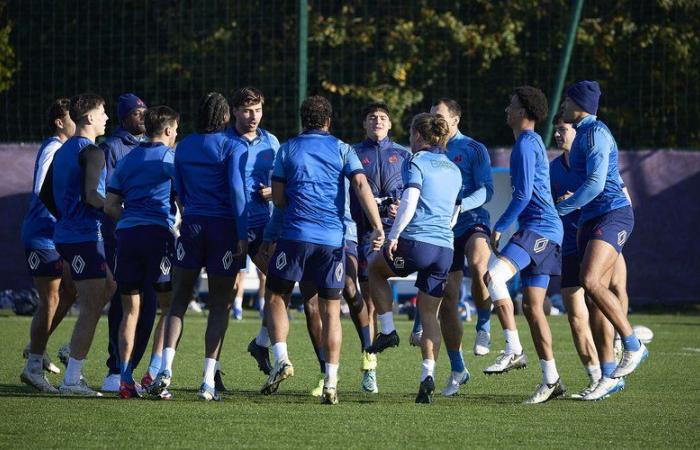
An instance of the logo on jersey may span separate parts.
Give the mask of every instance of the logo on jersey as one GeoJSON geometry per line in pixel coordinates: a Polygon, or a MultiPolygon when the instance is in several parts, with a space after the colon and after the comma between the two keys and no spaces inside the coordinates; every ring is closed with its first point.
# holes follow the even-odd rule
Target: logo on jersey
{"type": "Polygon", "coordinates": [[[363,165],[367,165],[370,164],[370,161],[368,157],[364,157],[366,158],[363,158],[361,162],[362,162],[363,165]]]}
{"type": "Polygon", "coordinates": [[[458,154],[458,155],[455,156],[453,160],[456,163],[458,163],[462,161],[462,156],[458,154]]]}
{"type": "Polygon", "coordinates": [[[255,241],[255,240],[257,236],[254,230],[248,230],[248,241],[251,242],[255,241]]]}
{"type": "Polygon", "coordinates": [[[626,241],[627,237],[627,232],[624,230],[623,230],[619,232],[617,238],[618,246],[622,246],[626,241]]]}
{"type": "Polygon", "coordinates": [[[342,278],[343,274],[343,263],[341,263],[339,262],[336,268],[335,273],[335,278],[337,282],[340,282],[342,278]]]}
{"type": "Polygon", "coordinates": [[[84,260],[80,255],[76,255],[73,259],[71,265],[73,269],[76,274],[81,274],[85,268],[86,264],[84,260]]]}
{"type": "Polygon", "coordinates": [[[535,244],[533,250],[535,253],[539,253],[543,251],[546,247],[548,243],[548,239],[544,238],[540,238],[535,241],[535,244]]]}
{"type": "Polygon", "coordinates": [[[395,163],[399,160],[398,159],[396,155],[391,155],[388,160],[390,164],[391,163],[395,163]]]}
{"type": "Polygon", "coordinates": [[[394,260],[394,266],[398,269],[403,269],[405,265],[405,261],[403,257],[395,257],[394,260]]]}
{"type": "Polygon", "coordinates": [[[161,273],[164,275],[168,275],[170,273],[171,267],[171,263],[168,257],[164,256],[161,261],[160,266],[161,273]]]}
{"type": "Polygon", "coordinates": [[[284,252],[280,252],[280,253],[277,257],[275,263],[276,269],[279,270],[283,269],[287,264],[286,254],[284,252]]]}
{"type": "Polygon", "coordinates": [[[36,270],[40,263],[40,259],[36,252],[32,251],[29,256],[28,258],[28,262],[29,266],[32,270],[36,270]]]}
{"type": "Polygon", "coordinates": [[[181,242],[178,242],[177,248],[176,250],[176,254],[178,261],[183,261],[184,257],[186,253],[183,246],[181,242]]]}
{"type": "Polygon", "coordinates": [[[227,270],[230,268],[233,261],[233,255],[232,253],[229,249],[224,255],[222,259],[222,264],[224,269],[227,270]]]}

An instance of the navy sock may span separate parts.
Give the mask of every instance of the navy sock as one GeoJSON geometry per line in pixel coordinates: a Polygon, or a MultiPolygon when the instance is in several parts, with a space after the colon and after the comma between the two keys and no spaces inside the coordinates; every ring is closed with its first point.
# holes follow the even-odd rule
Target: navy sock
{"type": "Polygon", "coordinates": [[[133,370],[131,362],[120,362],[120,381],[130,384],[134,384],[133,374],[133,370]]]}
{"type": "Polygon", "coordinates": [[[622,338],[622,342],[625,350],[628,351],[635,351],[639,350],[641,346],[641,342],[639,340],[636,336],[634,332],[630,335],[622,338]]]}
{"type": "Polygon", "coordinates": [[[461,350],[449,350],[448,348],[447,352],[450,360],[451,370],[454,372],[461,372],[465,370],[464,362],[461,350]]]}
{"type": "Polygon", "coordinates": [[[412,333],[416,333],[423,330],[422,325],[418,308],[416,306],[416,309],[413,326],[412,333]]]}
{"type": "Polygon", "coordinates": [[[476,332],[481,331],[490,332],[490,319],[491,313],[490,309],[483,309],[477,308],[477,315],[476,332]]]}
{"type": "Polygon", "coordinates": [[[370,334],[370,329],[369,325],[361,328],[361,336],[362,346],[363,350],[365,350],[371,345],[372,341],[370,334]]]}
{"type": "Polygon", "coordinates": [[[602,362],[600,365],[602,376],[606,378],[610,378],[615,369],[617,365],[614,361],[609,361],[611,362],[602,362]]]}

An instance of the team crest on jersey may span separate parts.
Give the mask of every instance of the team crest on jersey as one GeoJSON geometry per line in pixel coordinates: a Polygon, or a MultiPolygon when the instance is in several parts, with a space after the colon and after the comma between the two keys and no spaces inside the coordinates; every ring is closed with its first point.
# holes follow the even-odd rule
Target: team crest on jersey
{"type": "Polygon", "coordinates": [[[170,273],[171,267],[171,263],[168,257],[164,256],[161,261],[160,266],[161,273],[164,275],[168,275],[170,273]]]}
{"type": "Polygon", "coordinates": [[[229,249],[224,255],[222,259],[222,264],[224,269],[227,270],[230,268],[233,261],[233,255],[232,253],[229,249]]]}
{"type": "Polygon", "coordinates": [[[458,155],[455,156],[453,160],[456,163],[458,163],[462,161],[462,156],[458,154],[458,155]]]}
{"type": "Polygon", "coordinates": [[[398,159],[396,155],[391,155],[388,160],[390,164],[391,163],[395,163],[399,160],[398,159]]]}
{"type": "Polygon", "coordinates": [[[76,255],[73,259],[71,265],[76,274],[80,274],[82,273],[86,265],[86,264],[84,260],[80,255],[76,255]]]}
{"type": "Polygon", "coordinates": [[[619,232],[617,238],[618,246],[622,246],[626,241],[627,237],[627,232],[624,230],[623,230],[619,232]]]}
{"type": "Polygon", "coordinates": [[[183,246],[181,242],[179,242],[177,246],[176,253],[176,254],[178,261],[182,261],[183,260],[186,253],[183,246]]]}
{"type": "Polygon", "coordinates": [[[394,266],[398,269],[403,269],[405,265],[405,261],[403,257],[398,257],[394,258],[394,266]]]}
{"type": "Polygon", "coordinates": [[[367,165],[370,164],[370,161],[368,157],[364,157],[366,158],[363,158],[361,162],[362,162],[363,165],[367,165]]]}
{"type": "Polygon", "coordinates": [[[275,263],[276,269],[279,270],[283,269],[287,264],[286,254],[284,252],[280,252],[280,253],[277,257],[275,263]]]}
{"type": "Polygon", "coordinates": [[[40,263],[40,259],[36,252],[32,251],[29,256],[28,258],[28,262],[29,266],[32,270],[36,270],[40,263]]]}
{"type": "Polygon", "coordinates": [[[340,282],[342,278],[343,274],[343,263],[338,262],[335,272],[335,278],[337,282],[340,282]]]}
{"type": "Polygon", "coordinates": [[[539,253],[543,251],[546,247],[548,243],[548,239],[544,238],[540,238],[535,241],[535,244],[533,250],[535,253],[539,253]]]}

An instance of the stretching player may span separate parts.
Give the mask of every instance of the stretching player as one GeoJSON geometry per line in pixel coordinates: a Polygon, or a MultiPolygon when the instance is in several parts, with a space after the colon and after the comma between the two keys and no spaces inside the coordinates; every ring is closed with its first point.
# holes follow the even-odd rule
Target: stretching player
{"type": "Polygon", "coordinates": [[[453,231],[455,236],[453,260],[445,289],[445,295],[440,310],[441,326],[452,370],[442,394],[448,396],[457,394],[460,386],[468,381],[468,373],[465,368],[461,347],[463,327],[458,311],[465,256],[471,276],[471,293],[477,309],[476,338],[473,349],[474,355],[481,356],[490,353],[490,326],[491,304],[486,286],[483,280],[491,253],[489,242],[490,233],[489,222],[490,217],[483,205],[489,201],[493,194],[493,182],[491,174],[490,159],[487,149],[483,144],[461,133],[458,128],[461,115],[461,107],[455,100],[444,98],[435,103],[430,112],[444,116],[450,128],[450,136],[447,145],[448,156],[458,167],[462,175],[462,201],[460,215],[453,231]]]}
{"type": "Polygon", "coordinates": [[[63,98],[55,101],[48,110],[48,123],[53,135],[44,141],[38,151],[34,169],[32,194],[28,211],[23,222],[21,234],[29,272],[39,293],[39,303],[31,323],[27,362],[20,376],[21,381],[42,392],[59,393],[44,376],[44,369],[57,373],[58,369],[50,361],[45,352],[48,339],[75,300],[75,290],[68,266],[64,265],[56,249],[53,237],[56,220],[39,198],[40,190],[55,153],[68,138],[72,137],[75,131],[75,124],[71,119],[69,113],[70,100],[63,98]]]}
{"type": "Polygon", "coordinates": [[[101,312],[107,300],[113,295],[114,282],[105,260],[104,246],[100,229],[105,195],[105,159],[103,151],[95,145],[96,138],[104,134],[108,117],[105,111],[105,101],[95,94],[82,94],[71,99],[70,116],[76,125],[76,134],[66,141],[55,154],[52,169],[52,191],[57,220],[54,233],[54,239],[58,251],[65,262],[69,264],[80,302],[80,313],[75,325],[70,344],[70,355],[63,381],[59,388],[60,393],[89,396],[101,396],[101,394],[91,389],[82,374],[82,367],[91,345],[101,312]]]}
{"type": "Polygon", "coordinates": [[[594,390],[583,398],[587,400],[600,399],[621,388],[621,378],[633,372],[648,356],[648,351],[635,335],[619,300],[609,288],[610,282],[616,261],[634,226],[634,216],[630,202],[623,190],[617,166],[618,152],[616,143],[608,127],[596,117],[600,95],[599,84],[594,81],[583,81],[572,84],[567,90],[562,109],[563,120],[574,125],[576,132],[570,154],[571,169],[581,183],[574,193],[557,204],[558,213],[563,216],[581,208],[577,246],[580,265],[579,279],[587,295],[592,301],[590,310],[593,335],[611,335],[611,331],[605,331],[607,318],[622,338],[624,349],[621,361],[613,371],[605,370],[604,364],[613,362],[608,354],[601,364],[605,372],[594,390]]]}
{"type": "Polygon", "coordinates": [[[140,294],[150,284],[158,293],[167,293],[171,290],[170,274],[173,240],[171,229],[174,225],[174,217],[170,200],[172,187],[171,182],[174,175],[174,153],[172,149],[176,140],[179,115],[168,106],[157,106],[146,111],[145,118],[146,133],[150,141],[130,151],[117,165],[108,186],[108,193],[105,204],[105,211],[117,225],[117,246],[114,276],[121,296],[123,315],[119,331],[120,380],[119,394],[121,398],[132,398],[138,396],[133,374],[133,353],[137,324],[142,313],[140,294]]]}
{"type": "Polygon", "coordinates": [[[170,385],[173,361],[182,330],[184,317],[194,286],[202,267],[206,267],[209,287],[209,312],[205,337],[204,377],[197,396],[203,400],[221,400],[220,391],[216,390],[214,380],[218,355],[228,323],[236,275],[242,266],[248,246],[247,225],[247,205],[244,175],[247,154],[243,145],[236,140],[230,139],[224,131],[230,119],[229,105],[223,95],[213,92],[205,95],[199,106],[195,133],[188,136],[178,145],[175,157],[175,189],[184,211],[181,232],[176,245],[176,262],[173,271],[173,300],[167,318],[161,369],[148,392],[157,397],[170,385]]]}
{"type": "Polygon", "coordinates": [[[528,86],[515,88],[506,111],[507,120],[516,141],[510,157],[510,172],[513,191],[512,198],[507,208],[495,225],[491,239],[492,247],[498,256],[490,261],[486,279],[489,293],[496,308],[501,310],[499,317],[506,335],[506,351],[497,358],[495,364],[486,369],[485,373],[502,373],[514,367],[526,365],[526,359],[518,338],[512,303],[506,282],[517,273],[521,273],[523,288],[523,310],[527,319],[542,371],[542,382],[531,397],[525,400],[525,404],[542,403],[563,394],[566,390],[558,374],[552,349],[552,336],[543,308],[545,296],[551,275],[561,275],[561,246],[563,234],[562,224],[556,212],[550,189],[549,167],[546,150],[541,138],[534,130],[536,122],[543,120],[547,115],[547,102],[543,93],[538,89],[528,86]],[[500,235],[507,230],[517,218],[518,230],[499,253],[500,235]]]}
{"type": "Polygon", "coordinates": [[[394,326],[392,308],[392,293],[387,279],[394,276],[404,277],[417,271],[418,275],[415,285],[419,290],[417,302],[423,327],[421,346],[423,361],[420,387],[415,403],[431,403],[434,389],[434,370],[440,347],[441,331],[437,317],[449,268],[453,257],[453,237],[452,228],[458,216],[462,182],[459,168],[447,158],[445,147],[450,133],[447,121],[437,114],[422,113],[414,117],[410,128],[410,147],[414,154],[404,167],[404,187],[398,212],[381,257],[374,258],[370,265],[369,282],[382,330],[368,351],[376,353],[399,344],[399,338],[394,326]]]}
{"type": "Polygon", "coordinates": [[[361,165],[354,151],[350,147],[328,133],[333,109],[327,99],[314,95],[305,100],[300,111],[304,132],[283,145],[277,155],[273,172],[273,201],[277,207],[285,209],[281,236],[270,262],[266,287],[272,294],[266,311],[275,362],[275,367],[262,389],[263,394],[272,391],[285,379],[293,375],[293,367],[288,357],[286,341],[289,327],[285,296],[289,296],[296,281],[312,281],[317,285],[323,328],[323,347],[325,352],[326,374],[321,403],[337,404],[337,381],[342,335],[340,324],[340,297],[345,280],[343,239],[344,229],[343,219],[346,197],[343,176],[349,179],[373,227],[372,243],[378,249],[384,238],[378,211],[361,165]]]}

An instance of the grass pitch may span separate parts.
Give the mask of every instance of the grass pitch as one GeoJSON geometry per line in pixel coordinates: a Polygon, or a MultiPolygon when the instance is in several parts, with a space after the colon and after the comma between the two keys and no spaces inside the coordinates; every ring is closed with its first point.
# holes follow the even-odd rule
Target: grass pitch
{"type": "MultiPolygon", "coordinates": [[[[306,333],[303,314],[294,312],[289,343],[290,354],[297,376],[283,383],[278,394],[266,397],[257,393],[265,378],[244,349],[260,324],[253,316],[230,324],[221,363],[229,391],[221,403],[197,401],[196,394],[201,378],[205,318],[187,313],[184,334],[174,365],[172,401],[122,400],[110,395],[102,399],[82,399],[36,394],[18,380],[23,363],[21,352],[28,340],[29,318],[0,316],[0,448],[72,447],[191,448],[235,447],[436,448],[488,447],[665,448],[696,447],[700,439],[700,315],[633,315],[632,322],[650,327],[656,335],[650,346],[650,358],[628,379],[625,391],[601,402],[586,403],[565,398],[535,406],[525,406],[520,403],[532,393],[541,376],[526,323],[518,317],[522,341],[531,363],[526,369],[498,376],[485,376],[481,370],[492,362],[503,343],[495,315],[493,322],[494,351],[487,357],[476,358],[470,352],[475,333],[473,323],[465,323],[465,357],[473,378],[454,399],[436,395],[433,405],[415,405],[414,399],[418,386],[421,360],[419,350],[407,344],[411,323],[400,318],[397,323],[402,342],[398,349],[389,349],[379,356],[378,379],[380,394],[370,395],[360,392],[360,355],[357,335],[349,319],[343,322],[344,336],[339,388],[340,405],[324,406],[308,394],[320,379],[318,365],[306,333]]],[[[571,394],[586,386],[587,377],[575,353],[566,317],[550,317],[559,371],[571,394]]],[[[107,325],[103,316],[84,372],[91,385],[99,387],[106,370],[107,325]]],[[[68,340],[75,318],[67,318],[48,344],[52,358],[60,345],[68,340]]],[[[450,370],[444,348],[437,366],[436,383],[440,390],[450,370]]],[[[61,375],[48,375],[51,382],[58,386],[61,375]]],[[[140,377],[148,360],[134,374],[140,377]]]]}

